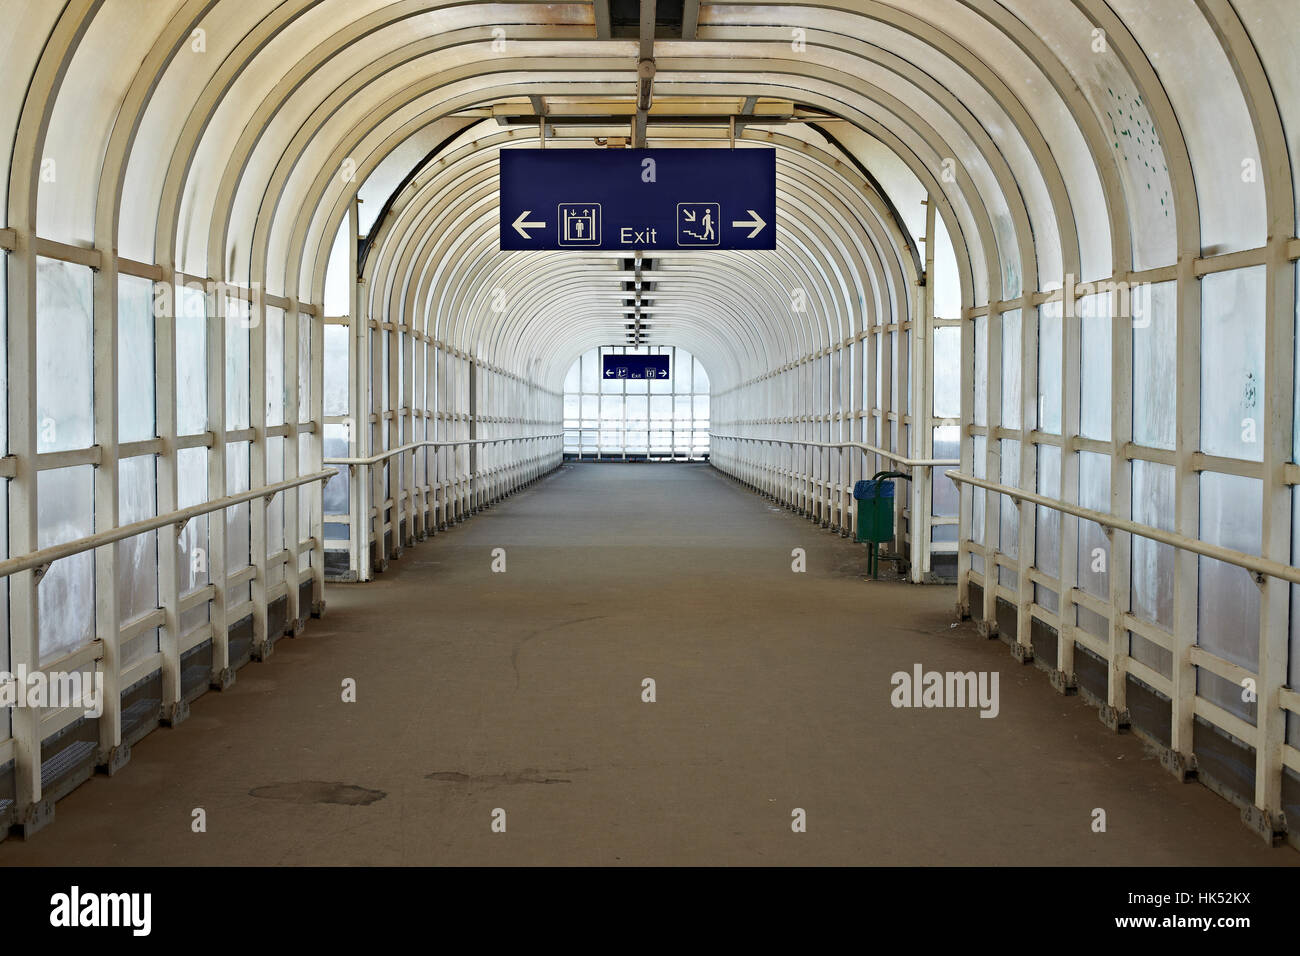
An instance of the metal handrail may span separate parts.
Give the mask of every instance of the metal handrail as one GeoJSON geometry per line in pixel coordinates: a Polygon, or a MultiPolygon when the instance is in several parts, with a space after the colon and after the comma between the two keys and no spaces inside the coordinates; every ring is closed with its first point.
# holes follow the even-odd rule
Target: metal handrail
{"type": "Polygon", "coordinates": [[[269,498],[280,492],[318,481],[327,482],[339,473],[334,468],[321,471],[206,502],[56,545],[51,546],[0,562],[0,579],[23,571],[42,568],[59,559],[71,556],[170,525],[183,525],[192,519],[259,498],[269,498]]]}
{"type": "Polygon", "coordinates": [[[437,447],[494,443],[510,441],[531,440],[543,438],[563,438],[564,432],[539,435],[517,436],[507,436],[492,438],[449,440],[421,440],[365,458],[324,458],[322,463],[333,465],[373,465],[397,455],[424,447],[437,447]]]}
{"type": "Polygon", "coordinates": [[[750,441],[832,448],[857,448],[865,452],[878,455],[906,467],[929,467],[959,465],[960,459],[912,459],[895,452],[872,445],[859,442],[825,442],[784,438],[749,436],[721,435],[710,432],[710,437],[727,440],[750,441]]]}
{"type": "Polygon", "coordinates": [[[1131,520],[1071,504],[1063,501],[949,470],[945,475],[954,481],[966,483],[996,493],[1005,495],[1018,502],[1022,500],[1091,521],[1104,527],[1118,530],[1240,567],[1257,575],[1265,575],[1300,584],[1300,568],[1182,535],[1138,523],[1131,520]]]}

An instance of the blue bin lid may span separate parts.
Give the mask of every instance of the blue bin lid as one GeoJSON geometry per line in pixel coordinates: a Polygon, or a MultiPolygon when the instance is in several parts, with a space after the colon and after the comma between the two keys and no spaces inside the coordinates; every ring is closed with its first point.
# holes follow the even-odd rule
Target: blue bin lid
{"type": "Polygon", "coordinates": [[[860,500],[865,499],[894,498],[894,485],[892,479],[882,479],[878,480],[860,480],[855,483],[853,491],[854,498],[860,500]]]}

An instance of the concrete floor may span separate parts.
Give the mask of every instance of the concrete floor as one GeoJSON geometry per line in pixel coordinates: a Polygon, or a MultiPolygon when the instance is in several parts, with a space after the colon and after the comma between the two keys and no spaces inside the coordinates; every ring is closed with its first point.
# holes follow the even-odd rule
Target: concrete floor
{"type": "Polygon", "coordinates": [[[703,465],[572,464],[477,517],[404,553],[373,585],[329,587],[327,613],[300,638],[281,642],[269,662],[244,667],[233,689],[200,698],[186,724],[146,737],[121,775],[95,778],[58,804],[56,822],[29,841],[0,844],[0,865],[47,864],[1187,864],[1298,865],[1300,853],[1268,849],[1241,826],[1238,811],[1200,785],[1176,783],[1136,737],[1111,735],[1082,700],[1055,695],[1042,672],[1014,663],[1004,644],[979,639],[970,623],[954,626],[955,589],[863,580],[864,549],[782,511],[703,465]],[[967,709],[894,709],[890,676],[916,663],[937,671],[999,671],[1002,709],[994,720],[967,709]],[[807,573],[791,573],[792,548],[807,551],[807,573]],[[492,548],[506,549],[507,573],[492,573],[492,548]],[[1107,811],[1107,833],[1091,831],[1094,807],[1107,811]],[[207,833],[191,832],[192,810],[206,810],[207,833]],[[791,832],[792,809],[806,810],[807,832],[791,832]],[[657,702],[641,702],[642,679],[657,682],[657,702]],[[357,702],[341,702],[341,682],[357,681],[357,702]],[[507,831],[491,832],[495,808],[505,809],[507,831]]]}

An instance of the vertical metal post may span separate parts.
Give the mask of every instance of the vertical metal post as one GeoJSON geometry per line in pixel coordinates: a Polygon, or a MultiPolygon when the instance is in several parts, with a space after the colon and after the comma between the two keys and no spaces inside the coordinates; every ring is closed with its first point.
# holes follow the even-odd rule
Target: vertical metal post
{"type": "MultiPolygon", "coordinates": [[[[378,409],[380,430],[386,437],[384,449],[394,449],[401,446],[402,393],[403,385],[401,374],[403,347],[403,336],[390,300],[381,304],[381,324],[376,334],[384,337],[388,344],[387,365],[387,388],[383,394],[382,403],[378,409]]],[[[392,500],[391,519],[391,546],[387,546],[387,557],[398,558],[404,549],[403,533],[407,487],[405,456],[394,456],[387,461],[388,486],[379,497],[380,501],[392,500]]],[[[379,524],[381,536],[384,521],[381,513],[379,524]]]]}
{"type": "MultiPolygon", "coordinates": [[[[1282,239],[1284,222],[1277,222],[1268,244],[1265,295],[1266,337],[1264,383],[1266,398],[1261,406],[1267,410],[1262,425],[1264,471],[1261,556],[1286,564],[1291,561],[1292,488],[1286,483],[1285,466],[1292,459],[1295,389],[1295,266],[1288,260],[1282,239]]],[[[1266,576],[1260,583],[1261,590],[1257,698],[1257,740],[1254,797],[1256,830],[1270,838],[1286,829],[1281,790],[1288,713],[1282,708],[1279,690],[1288,683],[1289,604],[1292,588],[1284,581],[1266,576]]],[[[1274,175],[1287,176],[1284,169],[1274,175]]]]}
{"type": "MultiPolygon", "coordinates": [[[[308,345],[310,352],[308,359],[311,377],[308,392],[310,407],[309,417],[311,430],[308,435],[306,460],[299,463],[305,471],[323,470],[324,414],[324,308],[322,303],[313,315],[308,316],[308,345]]],[[[313,542],[311,557],[311,616],[319,618],[324,612],[324,533],[323,483],[315,482],[306,491],[311,501],[310,524],[310,536],[313,542]]]]}
{"type": "MultiPolygon", "coordinates": [[[[960,332],[961,379],[960,390],[960,419],[963,424],[959,437],[960,471],[964,474],[974,475],[974,437],[968,429],[974,420],[975,378],[977,367],[975,360],[975,321],[968,311],[963,310],[960,332]]],[[[970,598],[971,552],[962,544],[974,538],[973,486],[963,482],[959,484],[957,569],[958,591],[956,613],[963,619],[974,616],[970,598]]],[[[934,200],[932,195],[929,199],[931,206],[934,200]]]]}
{"type": "MultiPolygon", "coordinates": [[[[386,333],[382,326],[386,311],[385,303],[366,300],[368,314],[365,320],[365,330],[369,351],[369,360],[366,393],[366,420],[370,441],[369,455],[386,450],[385,412],[388,397],[383,385],[385,364],[383,347],[386,333]]],[[[368,556],[367,561],[372,573],[386,570],[389,555],[385,530],[392,461],[381,461],[371,466],[363,466],[367,473],[370,498],[365,523],[367,530],[366,552],[368,556]]]]}
{"type": "MultiPolygon", "coordinates": [[[[167,513],[178,509],[179,493],[177,448],[176,317],[180,303],[181,290],[169,262],[163,263],[161,282],[171,287],[166,299],[170,305],[166,315],[154,317],[155,357],[155,433],[163,439],[163,446],[156,463],[158,513],[167,513]]],[[[180,662],[181,624],[179,606],[180,572],[180,530],[174,524],[157,530],[158,576],[158,599],[165,616],[160,631],[162,721],[172,727],[185,718],[180,662]]]]}
{"type": "MultiPolygon", "coordinates": [[[[1038,315],[1033,303],[1032,289],[1024,286],[1019,303],[1021,337],[1020,341],[1021,389],[1019,405],[1019,487],[1031,490],[1037,489],[1037,447],[1029,438],[1037,426],[1038,360],[1038,315]]],[[[1034,586],[1030,573],[1035,564],[1035,505],[1023,499],[1017,503],[1017,568],[1016,633],[1012,651],[1019,660],[1026,662],[1033,660],[1031,633],[1034,586]]]]}
{"type": "MultiPolygon", "coordinates": [[[[995,310],[993,298],[996,290],[1000,288],[1001,276],[995,272],[989,276],[989,299],[986,316],[986,369],[987,377],[985,418],[987,425],[986,454],[986,476],[993,481],[1001,482],[1001,446],[998,434],[1001,421],[1002,365],[1002,315],[995,310]]],[[[996,599],[1000,576],[997,560],[1000,553],[1000,521],[1002,501],[999,496],[986,494],[984,543],[986,550],[984,573],[983,610],[980,625],[986,636],[997,636],[996,599]]]]}
{"type": "MultiPolygon", "coordinates": [[[[912,422],[912,438],[910,456],[929,459],[933,457],[933,344],[934,296],[933,287],[936,214],[932,203],[926,201],[924,273],[919,279],[912,343],[913,372],[911,392],[912,422]]],[[[933,468],[919,467],[913,469],[910,485],[911,501],[911,581],[921,583],[931,568],[931,525],[933,468]]]]}
{"type": "MultiPolygon", "coordinates": [[[[477,359],[467,357],[468,391],[468,438],[476,440],[479,436],[479,416],[478,401],[479,379],[478,370],[479,364],[477,359]]],[[[479,455],[479,447],[472,443],[468,448],[469,483],[471,508],[478,508],[478,482],[477,474],[479,455]]]]}
{"type": "MultiPolygon", "coordinates": [[[[1072,294],[1074,285],[1069,283],[1063,293],[1061,322],[1062,326],[1062,370],[1060,490],[1060,500],[1077,503],[1079,491],[1079,459],[1074,439],[1079,433],[1081,416],[1081,325],[1078,313],[1078,303],[1072,294]]],[[[1075,643],[1073,635],[1076,627],[1077,614],[1072,592],[1078,581],[1078,520],[1062,515],[1060,519],[1059,545],[1060,549],[1059,563],[1060,581],[1058,601],[1058,672],[1065,689],[1075,684],[1075,643]]]]}
{"type": "MultiPolygon", "coordinates": [[[[205,296],[207,428],[213,439],[207,456],[209,500],[224,497],[227,492],[227,469],[225,361],[226,324],[229,320],[225,289],[219,286],[205,296]]],[[[208,515],[208,567],[213,589],[209,612],[212,635],[211,684],[217,688],[228,687],[235,679],[229,655],[229,636],[227,615],[228,593],[226,510],[208,515]]]]}
{"type": "MultiPolygon", "coordinates": [[[[1194,456],[1200,445],[1201,301],[1200,282],[1194,272],[1194,255],[1180,254],[1177,273],[1176,381],[1175,531],[1190,537],[1199,537],[1199,475],[1194,467],[1194,456]]],[[[1178,755],[1183,771],[1195,768],[1193,741],[1196,686],[1196,669],[1191,660],[1191,648],[1196,643],[1199,582],[1199,556],[1181,549],[1176,552],[1173,588],[1173,642],[1171,666],[1171,750],[1178,755]]]]}
{"type": "MultiPolygon", "coordinates": [[[[1111,324],[1111,387],[1110,513],[1125,518],[1131,516],[1131,467],[1124,452],[1132,437],[1134,383],[1132,321],[1130,316],[1120,314],[1125,300],[1131,304],[1132,296],[1112,290],[1109,295],[1109,317],[1111,324]]],[[[1109,572],[1108,576],[1110,615],[1108,630],[1109,657],[1107,691],[1107,714],[1117,728],[1127,725],[1127,678],[1129,654],[1129,637],[1123,616],[1129,611],[1131,591],[1131,535],[1112,530],[1107,536],[1109,547],[1109,572]]]]}
{"type": "MultiPolygon", "coordinates": [[[[284,419],[288,433],[283,444],[283,473],[286,479],[303,475],[300,451],[299,422],[301,413],[299,371],[300,341],[300,312],[297,297],[291,297],[283,316],[282,380],[284,384],[284,419]]],[[[300,508],[303,495],[310,495],[310,489],[293,488],[282,493],[284,536],[284,544],[290,555],[284,569],[286,600],[284,634],[294,636],[302,633],[304,617],[300,594],[300,508]]],[[[312,362],[313,378],[321,376],[312,362]]]]}
{"type": "MultiPolygon", "coordinates": [[[[368,457],[370,453],[370,362],[368,309],[363,296],[363,288],[357,280],[359,206],[355,198],[349,205],[347,225],[350,304],[349,378],[350,458],[368,457]]],[[[350,505],[349,510],[350,568],[360,582],[370,579],[369,542],[370,481],[368,467],[364,465],[349,466],[350,505]]]]}
{"type": "MultiPolygon", "coordinates": [[[[265,487],[267,472],[267,428],[266,339],[267,312],[263,296],[250,290],[251,300],[248,305],[250,366],[249,373],[249,421],[254,436],[250,444],[250,462],[249,488],[265,487]]],[[[252,658],[263,661],[270,653],[276,636],[269,633],[267,585],[268,511],[269,501],[257,499],[249,503],[250,527],[250,561],[255,571],[250,586],[253,610],[252,658]]]]}
{"type": "MultiPolygon", "coordinates": [[[[9,396],[8,454],[14,459],[15,472],[8,482],[9,508],[9,554],[23,554],[39,548],[37,446],[37,287],[34,233],[36,216],[35,183],[30,183],[30,198],[11,192],[9,222],[15,229],[15,248],[8,254],[7,373],[9,396]]],[[[53,801],[42,800],[40,708],[14,708],[9,711],[14,748],[15,820],[30,834],[54,817],[53,801]]],[[[10,671],[35,671],[40,667],[38,582],[35,570],[21,572],[9,578],[10,671]]],[[[38,161],[28,150],[28,155],[14,155],[15,170],[38,161]]],[[[27,177],[14,177],[20,190],[28,187],[27,177]]]]}
{"type": "MultiPolygon", "coordinates": [[[[94,360],[93,400],[95,441],[100,447],[100,461],[94,472],[94,527],[96,532],[111,530],[119,525],[118,460],[118,318],[119,292],[115,249],[111,245],[101,251],[101,267],[93,276],[93,326],[94,360]]],[[[118,543],[94,549],[95,605],[95,631],[103,643],[103,711],[99,720],[99,747],[96,764],[112,773],[126,761],[127,751],[121,748],[121,685],[120,610],[118,596],[118,543]]]]}

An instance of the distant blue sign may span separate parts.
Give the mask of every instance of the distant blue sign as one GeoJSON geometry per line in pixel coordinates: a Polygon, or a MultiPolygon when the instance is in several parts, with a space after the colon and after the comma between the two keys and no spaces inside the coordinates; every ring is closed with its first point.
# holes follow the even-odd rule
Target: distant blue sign
{"type": "Polygon", "coordinates": [[[634,354],[626,355],[604,354],[602,361],[602,378],[612,380],[618,379],[637,380],[667,380],[670,375],[670,355],[642,355],[634,354]]]}
{"type": "Polygon", "coordinates": [[[775,249],[775,151],[770,148],[711,149],[707,148],[603,149],[502,149],[500,156],[500,249],[505,250],[604,249],[608,250],[775,249]]]}

